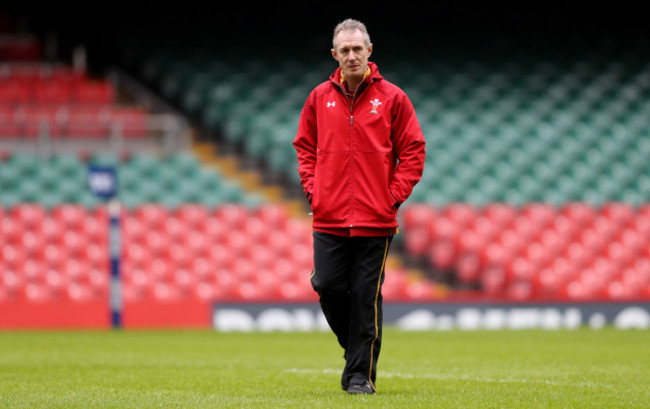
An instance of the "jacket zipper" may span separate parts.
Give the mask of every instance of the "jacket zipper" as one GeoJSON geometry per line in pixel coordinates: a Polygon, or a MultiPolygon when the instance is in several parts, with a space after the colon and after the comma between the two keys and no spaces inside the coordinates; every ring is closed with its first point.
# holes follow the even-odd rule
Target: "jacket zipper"
{"type": "MultiPolygon", "coordinates": [[[[355,90],[353,94],[351,100],[349,97],[343,86],[339,84],[334,82],[335,86],[336,84],[348,103],[350,114],[350,123],[351,127],[354,126],[354,121],[353,108],[357,93],[364,83],[362,82],[355,90]]],[[[352,205],[353,200],[354,196],[354,192],[353,190],[350,197],[350,201],[351,217],[354,221],[353,212],[354,214],[354,209],[352,205]]],[[[352,150],[352,128],[350,134],[350,145],[352,150]]],[[[352,222],[349,226],[351,228],[355,227],[352,222]]],[[[352,167],[351,174],[354,174],[354,169],[352,167]]],[[[353,161],[350,165],[353,166],[353,161]]]]}

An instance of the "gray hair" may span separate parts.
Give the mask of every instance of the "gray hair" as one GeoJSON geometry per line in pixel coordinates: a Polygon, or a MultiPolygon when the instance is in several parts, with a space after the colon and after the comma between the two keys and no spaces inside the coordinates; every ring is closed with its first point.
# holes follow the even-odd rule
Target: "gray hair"
{"type": "Polygon", "coordinates": [[[361,22],[354,19],[348,18],[337,25],[334,30],[333,38],[332,43],[334,48],[336,48],[335,40],[338,34],[343,31],[353,32],[358,30],[362,33],[364,37],[365,45],[368,46],[371,44],[369,35],[365,25],[361,22]]]}

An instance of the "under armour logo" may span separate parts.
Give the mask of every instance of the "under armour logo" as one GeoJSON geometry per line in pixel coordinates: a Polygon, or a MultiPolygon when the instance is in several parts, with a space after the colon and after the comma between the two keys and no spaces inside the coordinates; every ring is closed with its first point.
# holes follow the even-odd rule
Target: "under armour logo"
{"type": "Polygon", "coordinates": [[[331,101],[333,102],[327,102],[326,107],[327,105],[327,108],[331,107],[335,107],[335,101],[331,101]]]}

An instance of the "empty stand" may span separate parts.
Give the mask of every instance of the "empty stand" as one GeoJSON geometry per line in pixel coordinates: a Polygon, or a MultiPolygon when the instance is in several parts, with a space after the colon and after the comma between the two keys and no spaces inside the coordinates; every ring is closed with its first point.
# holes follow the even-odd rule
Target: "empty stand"
{"type": "Polygon", "coordinates": [[[580,203],[569,203],[560,207],[543,204],[531,204],[518,208],[501,205],[470,209],[465,205],[460,206],[452,205],[439,209],[421,205],[407,206],[404,210],[404,229],[406,250],[415,256],[428,257],[432,269],[453,272],[451,279],[468,288],[482,289],[488,295],[518,299],[539,299],[543,300],[648,299],[650,291],[647,206],[635,207],[625,203],[611,202],[599,207],[593,207],[580,203]]]}
{"type": "Polygon", "coordinates": [[[173,209],[188,203],[198,204],[212,208],[229,202],[238,203],[259,203],[260,199],[255,194],[247,193],[237,184],[225,178],[217,171],[206,169],[187,151],[168,156],[162,156],[150,154],[135,154],[122,161],[113,155],[91,155],[87,160],[71,155],[57,155],[45,159],[33,154],[13,154],[0,160],[0,183],[3,193],[0,197],[0,205],[8,208],[24,202],[39,203],[49,207],[60,204],[77,204],[92,208],[101,202],[92,195],[86,179],[89,165],[109,164],[117,168],[119,188],[118,193],[120,201],[128,208],[133,208],[146,203],[156,203],[173,209]]]}

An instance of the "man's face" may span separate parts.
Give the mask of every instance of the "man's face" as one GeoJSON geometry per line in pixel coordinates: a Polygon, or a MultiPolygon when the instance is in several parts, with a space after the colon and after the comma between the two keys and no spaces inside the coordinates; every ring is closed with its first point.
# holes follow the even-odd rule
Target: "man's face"
{"type": "Polygon", "coordinates": [[[362,78],[366,71],[369,58],[372,52],[372,44],[366,47],[363,34],[358,30],[354,31],[342,31],[338,33],[335,39],[335,47],[331,50],[334,58],[339,64],[346,79],[358,79],[362,78]]]}

